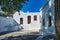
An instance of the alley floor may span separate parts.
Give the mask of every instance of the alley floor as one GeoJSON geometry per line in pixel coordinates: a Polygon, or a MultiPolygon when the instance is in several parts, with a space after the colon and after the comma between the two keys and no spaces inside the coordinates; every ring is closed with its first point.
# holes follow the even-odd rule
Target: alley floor
{"type": "Polygon", "coordinates": [[[0,36],[0,39],[3,40],[35,40],[39,35],[40,37],[39,31],[31,30],[21,30],[23,31],[19,31],[6,34],[0,36]]]}

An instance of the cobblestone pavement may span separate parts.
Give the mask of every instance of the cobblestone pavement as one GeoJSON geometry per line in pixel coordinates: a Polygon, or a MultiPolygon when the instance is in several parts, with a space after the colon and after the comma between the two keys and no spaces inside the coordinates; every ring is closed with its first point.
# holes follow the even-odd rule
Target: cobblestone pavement
{"type": "Polygon", "coordinates": [[[39,32],[35,31],[29,31],[23,30],[25,31],[19,31],[10,33],[3,35],[0,36],[0,39],[3,40],[34,40],[39,36],[40,36],[39,32]]]}
{"type": "Polygon", "coordinates": [[[13,36],[6,38],[0,40],[34,40],[40,35],[22,35],[24,36],[20,36],[12,37],[13,36]]]}

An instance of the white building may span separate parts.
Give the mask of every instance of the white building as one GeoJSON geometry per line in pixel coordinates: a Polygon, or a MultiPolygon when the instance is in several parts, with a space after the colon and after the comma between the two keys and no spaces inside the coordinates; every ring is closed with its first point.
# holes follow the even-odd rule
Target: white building
{"type": "Polygon", "coordinates": [[[1,10],[1,5],[0,7],[0,34],[4,33],[9,32],[20,30],[21,30],[21,26],[19,26],[19,24],[11,17],[5,17],[1,16],[1,14],[2,14],[6,13],[1,10]]]}
{"type": "Polygon", "coordinates": [[[19,26],[19,24],[12,18],[10,17],[6,18],[8,17],[4,17],[0,16],[0,33],[4,32],[2,33],[6,32],[10,32],[14,31],[21,30],[21,26],[19,26]],[[19,28],[20,28],[20,29],[19,30],[19,28]]]}
{"type": "Polygon", "coordinates": [[[22,26],[23,26],[24,30],[34,30],[39,31],[40,30],[41,22],[41,16],[40,12],[29,12],[23,13],[25,12],[20,11],[20,15],[17,11],[13,16],[13,17],[16,21],[16,22],[22,26]]]}
{"type": "Polygon", "coordinates": [[[55,34],[55,27],[54,23],[55,25],[54,13],[54,0],[52,1],[53,0],[48,0],[45,4],[40,11],[42,12],[42,24],[40,33],[43,35],[51,34],[55,34]]]}

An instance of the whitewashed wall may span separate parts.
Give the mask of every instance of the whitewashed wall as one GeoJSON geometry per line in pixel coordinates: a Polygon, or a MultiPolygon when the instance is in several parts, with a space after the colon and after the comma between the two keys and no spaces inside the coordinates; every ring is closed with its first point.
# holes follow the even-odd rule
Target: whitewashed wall
{"type": "Polygon", "coordinates": [[[0,33],[3,32],[9,32],[7,31],[11,32],[9,31],[14,31],[18,30],[18,25],[16,26],[14,25],[18,23],[14,22],[14,19],[10,17],[5,18],[7,17],[1,17],[0,15],[0,33]]]}
{"type": "Polygon", "coordinates": [[[42,18],[44,18],[44,24],[46,25],[43,25],[43,21],[42,19],[42,24],[41,29],[43,31],[40,31],[41,36],[42,35],[54,34],[55,34],[55,25],[54,12],[54,0],[53,1],[51,0],[49,1],[44,5],[46,6],[43,6],[41,10],[42,12],[42,18]],[[51,17],[51,25],[49,27],[49,14],[51,17]],[[44,31],[45,31],[45,32],[44,33],[44,31]],[[49,34],[47,34],[47,33],[48,33],[49,34]]]}
{"type": "Polygon", "coordinates": [[[13,17],[18,23],[19,25],[20,23],[20,18],[23,18],[23,24],[20,25],[23,26],[24,30],[39,30],[41,25],[40,19],[41,21],[40,17],[40,15],[41,17],[40,12],[32,12],[34,13],[30,12],[24,13],[25,12],[20,12],[20,16],[18,13],[17,11],[13,16],[13,17]],[[27,17],[27,16],[31,16],[31,24],[28,24],[27,17]],[[37,21],[34,21],[34,15],[37,15],[37,21]]]}

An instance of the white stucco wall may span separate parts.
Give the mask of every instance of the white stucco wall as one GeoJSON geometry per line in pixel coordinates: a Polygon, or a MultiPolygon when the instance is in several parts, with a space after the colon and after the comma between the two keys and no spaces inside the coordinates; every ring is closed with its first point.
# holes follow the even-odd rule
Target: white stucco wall
{"type": "Polygon", "coordinates": [[[41,35],[45,35],[51,34],[55,34],[55,26],[54,22],[55,24],[54,15],[54,0],[53,1],[51,0],[47,2],[44,7],[43,6],[41,10],[42,12],[42,24],[40,32],[41,35]],[[49,27],[50,22],[49,24],[49,14],[51,17],[50,21],[51,19],[51,25],[49,27]],[[44,24],[46,25],[43,25],[43,17],[44,19],[44,24]],[[47,33],[48,33],[49,34],[47,34],[47,33]]]}
{"type": "Polygon", "coordinates": [[[19,15],[17,11],[13,16],[13,17],[18,23],[19,25],[20,23],[20,18],[23,18],[23,24],[20,25],[23,26],[24,29],[27,30],[39,30],[41,25],[40,18],[41,14],[40,16],[40,12],[32,12],[34,13],[30,12],[32,13],[26,12],[28,13],[19,12],[22,14],[19,15]],[[27,16],[31,16],[31,24],[28,24],[27,17],[27,16]],[[37,21],[34,21],[34,15],[37,15],[37,21]]]}

